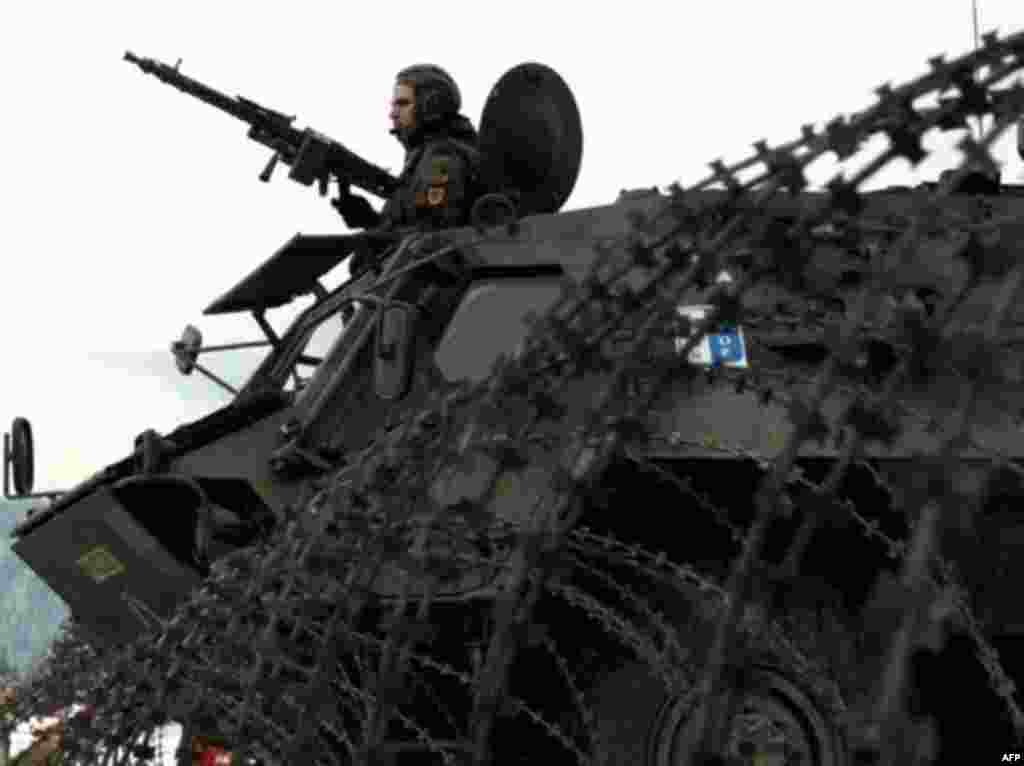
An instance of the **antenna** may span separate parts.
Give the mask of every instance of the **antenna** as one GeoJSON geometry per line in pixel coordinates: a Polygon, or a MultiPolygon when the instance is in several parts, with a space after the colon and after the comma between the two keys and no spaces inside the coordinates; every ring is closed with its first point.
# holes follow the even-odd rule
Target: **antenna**
{"type": "MultiPolygon", "coordinates": [[[[980,48],[979,17],[977,0],[972,0],[973,34],[974,49],[976,53],[980,48]]],[[[979,115],[977,119],[976,129],[977,133],[976,140],[980,141],[983,133],[983,115],[979,115]]]]}
{"type": "Polygon", "coordinates": [[[975,50],[978,50],[980,38],[979,31],[979,17],[977,0],[972,0],[973,28],[975,50]]]}

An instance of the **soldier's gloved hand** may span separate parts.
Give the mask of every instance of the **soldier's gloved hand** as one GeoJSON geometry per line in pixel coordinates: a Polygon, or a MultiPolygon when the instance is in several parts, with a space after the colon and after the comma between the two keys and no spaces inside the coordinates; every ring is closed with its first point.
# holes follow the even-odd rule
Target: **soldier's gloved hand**
{"type": "Polygon", "coordinates": [[[339,212],[348,228],[372,228],[377,225],[380,216],[372,207],[367,199],[361,196],[352,194],[349,188],[346,184],[340,188],[338,197],[331,201],[331,205],[339,212]]]}

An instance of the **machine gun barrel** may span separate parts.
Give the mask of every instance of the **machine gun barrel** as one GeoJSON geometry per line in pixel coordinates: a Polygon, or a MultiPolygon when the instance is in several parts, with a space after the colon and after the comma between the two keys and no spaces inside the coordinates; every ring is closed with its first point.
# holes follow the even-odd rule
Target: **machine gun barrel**
{"type": "Polygon", "coordinates": [[[125,52],[124,59],[135,64],[144,72],[152,75],[182,92],[192,96],[241,120],[252,123],[262,120],[273,120],[283,126],[289,125],[296,119],[262,107],[239,97],[233,98],[181,73],[178,69],[180,62],[173,67],[154,59],[137,57],[130,52],[125,52]]]}
{"type": "Polygon", "coordinates": [[[273,110],[240,96],[231,97],[179,72],[180,61],[173,67],[155,59],[139,57],[128,51],[123,58],[178,90],[233,116],[249,125],[248,137],[272,149],[275,154],[259,179],[268,181],[277,161],[293,166],[289,177],[305,185],[318,181],[322,195],[331,176],[337,178],[339,184],[355,186],[379,197],[388,197],[398,185],[398,181],[385,170],[368,162],[338,142],[311,129],[300,130],[292,126],[295,117],[273,110]]]}

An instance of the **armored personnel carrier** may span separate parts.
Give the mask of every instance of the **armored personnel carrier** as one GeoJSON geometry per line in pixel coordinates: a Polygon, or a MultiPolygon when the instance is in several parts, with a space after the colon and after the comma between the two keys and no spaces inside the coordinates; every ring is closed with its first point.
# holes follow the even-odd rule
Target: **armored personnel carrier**
{"type": "MultiPolygon", "coordinates": [[[[976,644],[1006,720],[1020,714],[990,642],[1024,630],[1024,612],[1011,590],[1024,448],[1018,416],[1024,404],[1022,265],[1015,242],[1024,217],[1024,189],[1002,183],[987,148],[1024,110],[1021,88],[1004,81],[1024,65],[1024,36],[1016,34],[954,61],[932,59],[929,74],[898,88],[879,88],[877,105],[777,147],[755,144],[756,154],[691,187],[626,191],[610,206],[560,212],[575,182],[583,148],[579,114],[558,74],[535,63],[512,69],[494,88],[480,123],[489,184],[467,229],[297,236],[206,310],[209,315],[249,311],[265,333],[270,352],[227,407],[165,435],[144,432],[132,453],[30,515],[15,531],[14,551],[64,598],[80,623],[121,665],[147,668],[148,692],[126,682],[96,702],[141,729],[148,709],[213,727],[271,763],[364,763],[370,752],[418,762],[586,762],[654,766],[711,762],[843,765],[865,751],[910,763],[936,710],[904,702],[923,682],[907,670],[920,647],[941,648],[951,624],[976,644]],[[921,187],[862,190],[871,176],[892,159],[922,160],[921,138],[929,130],[963,129],[975,116],[993,116],[990,132],[962,139],[963,166],[921,187]],[[803,168],[826,153],[850,161],[878,134],[889,140],[881,156],[818,192],[807,189],[803,168]],[[362,247],[369,267],[328,291],[319,281],[362,247]],[[266,314],[307,294],[315,301],[279,335],[266,314]]],[[[32,429],[19,418],[4,449],[18,497],[32,493],[32,429]]],[[[311,170],[301,147],[330,140],[298,134],[274,150],[307,181],[346,171],[343,160],[311,170]]],[[[171,349],[180,372],[216,375],[198,363],[203,336],[191,325],[171,349]]],[[[360,166],[367,190],[390,185],[360,166]]],[[[134,56],[162,79],[179,76],[134,56]]]]}

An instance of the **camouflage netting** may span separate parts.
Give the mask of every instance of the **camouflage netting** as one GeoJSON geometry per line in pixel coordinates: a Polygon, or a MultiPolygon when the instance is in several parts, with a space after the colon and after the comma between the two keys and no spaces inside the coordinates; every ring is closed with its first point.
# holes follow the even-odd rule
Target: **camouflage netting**
{"type": "MultiPolygon", "coordinates": [[[[501,360],[492,379],[481,385],[441,387],[427,411],[394,432],[380,434],[351,485],[326,477],[313,483],[295,518],[263,544],[218,562],[211,580],[155,637],[118,651],[90,651],[70,686],[96,709],[96,726],[68,735],[69,754],[87,763],[115,761],[94,751],[138,740],[166,717],[217,729],[242,753],[281,763],[387,763],[397,753],[419,749],[444,764],[515,762],[599,763],[617,746],[593,694],[631,662],[646,666],[657,684],[707,711],[691,741],[691,763],[724,763],[737,735],[729,689],[743,668],[781,663],[801,678],[821,706],[843,723],[845,740],[869,763],[925,763],[934,749],[934,729],[906,706],[909,658],[919,647],[939,645],[953,623],[977,640],[977,655],[1019,736],[1024,722],[1009,679],[972,612],[953,552],[990,480],[1022,469],[1006,456],[973,440],[971,426],[981,394],[1007,376],[999,349],[1002,324],[1020,291],[1024,258],[999,237],[1001,221],[945,208],[942,201],[971,168],[995,168],[988,148],[1024,109],[1024,87],[1006,82],[1024,65],[1024,36],[988,36],[980,50],[954,61],[932,59],[929,74],[900,87],[879,89],[876,105],[773,149],[759,143],[755,156],[731,167],[714,162],[712,176],[688,190],[673,188],[656,216],[635,216],[630,236],[603,246],[592,274],[538,319],[520,356],[501,360]],[[793,429],[776,458],[740,453],[767,469],[755,495],[753,522],[730,529],[738,555],[719,571],[676,560],[590,527],[587,515],[605,499],[602,478],[614,458],[649,439],[647,414],[669,386],[703,375],[786,404],[793,429]],[[960,129],[980,114],[991,117],[989,131],[958,143],[965,163],[934,188],[920,192],[871,257],[858,301],[829,333],[827,358],[806,374],[775,378],[754,368],[702,370],[687,363],[686,353],[716,321],[745,322],[742,295],[770,275],[800,281],[808,252],[823,229],[857,240],[868,235],[860,216],[863,185],[892,160],[922,161],[925,132],[960,129]],[[879,639],[872,646],[843,649],[849,634],[838,616],[811,631],[792,604],[807,543],[815,529],[842,521],[849,535],[879,538],[893,558],[896,576],[881,577],[866,610],[879,639]],[[927,424],[937,446],[886,482],[910,532],[896,539],[840,496],[839,487],[868,444],[892,444],[911,419],[927,417],[901,403],[901,393],[940,374],[954,371],[953,403],[927,424]],[[929,308],[893,275],[915,264],[923,237],[949,232],[967,275],[956,295],[929,308]],[[779,192],[804,190],[806,166],[829,153],[860,168],[829,183],[819,205],[782,230],[759,215],[763,202],[779,192]],[[506,586],[492,604],[462,611],[419,597],[415,582],[443,582],[483,567],[501,569],[506,586]],[[488,508],[509,483],[541,467],[545,480],[534,507],[517,528],[497,529],[488,508]],[[706,284],[717,313],[702,322],[681,354],[664,337],[684,288],[706,284]],[[472,460],[490,465],[490,481],[477,495],[443,507],[431,498],[437,477],[472,460]],[[882,324],[898,359],[879,382],[856,377],[863,343],[882,324]],[[965,295],[982,284],[995,288],[988,315],[974,331],[948,331],[965,295]],[[798,508],[802,524],[781,564],[767,565],[763,556],[770,524],[798,508]],[[813,439],[838,445],[839,455],[823,480],[813,481],[796,469],[799,448],[813,439]],[[953,484],[960,452],[969,447],[984,454],[980,483],[968,493],[953,484]],[[409,573],[393,602],[381,607],[367,593],[381,571],[409,573]],[[573,394],[580,380],[603,380],[600,397],[582,404],[573,394]],[[718,187],[728,190],[717,202],[697,205],[689,192],[718,187]],[[887,148],[866,163],[860,149],[876,136],[887,138],[887,148]],[[840,394],[844,403],[839,419],[823,416],[823,403],[840,394]],[[737,279],[714,286],[709,277],[726,267],[737,279]],[[544,676],[544,692],[528,680],[544,676]]],[[[729,527],[728,513],[694,493],[692,507],[729,527]]]]}

